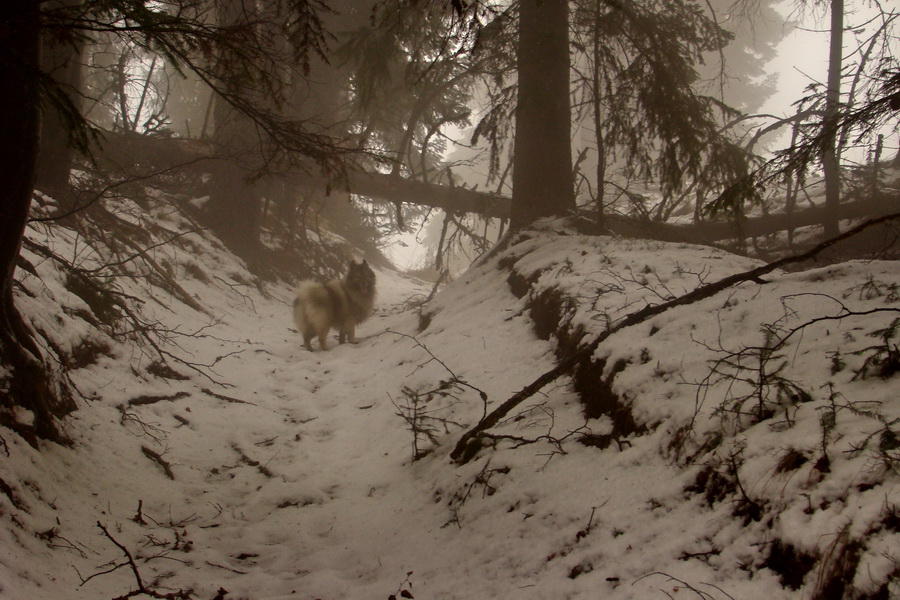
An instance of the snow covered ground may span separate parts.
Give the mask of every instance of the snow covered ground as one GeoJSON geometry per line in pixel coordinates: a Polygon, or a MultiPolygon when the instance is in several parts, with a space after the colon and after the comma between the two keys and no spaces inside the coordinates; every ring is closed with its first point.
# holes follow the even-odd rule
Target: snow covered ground
{"type": "MultiPolygon", "coordinates": [[[[64,426],[72,448],[46,444],[35,450],[10,430],[0,429],[9,451],[0,456],[0,598],[39,600],[122,598],[141,585],[158,597],[214,599],[357,599],[402,596],[420,599],[559,599],[896,597],[900,592],[900,490],[898,486],[900,379],[882,370],[897,347],[900,269],[896,262],[855,262],[768,277],[766,283],[744,283],[706,301],[675,309],[613,336],[596,351],[607,366],[602,376],[640,429],[600,449],[590,443],[618,430],[609,415],[587,420],[569,379],[559,379],[523,404],[492,433],[498,436],[466,465],[453,464],[448,455],[462,432],[556,362],[556,340],[536,336],[531,311],[536,297],[554,288],[563,294],[563,321],[592,337],[629,313],[759,263],[705,247],[582,236],[558,222],[521,236],[450,285],[421,310],[415,305],[430,289],[395,272],[379,271],[377,314],[358,329],[359,344],[307,353],[290,321],[288,285],[253,286],[241,264],[198,233],[160,250],[180,285],[206,310],[198,311],[144,281],[122,291],[143,298],[142,309],[176,332],[166,349],[191,364],[170,363],[182,378],[162,377],[152,354],[92,330],[79,315],[90,308],[63,285],[65,277],[53,262],[26,252],[41,278],[21,272],[20,309],[64,348],[77,348],[88,337],[109,345],[109,352],[70,374],[84,398],[64,426]],[[517,295],[508,281],[527,281],[517,295]]],[[[28,237],[83,265],[94,260],[75,237],[35,226],[28,237]]],[[[173,232],[189,227],[170,215],[173,232]]]]}

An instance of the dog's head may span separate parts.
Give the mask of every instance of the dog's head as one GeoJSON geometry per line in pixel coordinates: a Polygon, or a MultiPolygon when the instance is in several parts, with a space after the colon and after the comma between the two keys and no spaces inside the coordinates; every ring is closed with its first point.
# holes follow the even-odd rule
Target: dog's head
{"type": "Polygon", "coordinates": [[[353,261],[350,263],[346,279],[346,284],[348,288],[357,293],[367,297],[374,296],[375,290],[375,273],[364,258],[360,263],[353,261]]]}

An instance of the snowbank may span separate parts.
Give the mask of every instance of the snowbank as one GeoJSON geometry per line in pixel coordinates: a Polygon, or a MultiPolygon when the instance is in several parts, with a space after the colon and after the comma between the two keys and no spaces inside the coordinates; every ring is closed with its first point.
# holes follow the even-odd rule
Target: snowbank
{"type": "MultiPolygon", "coordinates": [[[[425,284],[380,271],[377,315],[359,327],[360,342],[310,354],[291,329],[289,285],[255,286],[249,272],[205,234],[188,232],[154,256],[170,264],[172,277],[197,306],[156,281],[116,279],[117,292],[138,299],[144,315],[160,322],[169,365],[127,331],[89,326],[90,305],[68,288],[61,267],[37,253],[27,255],[40,276],[23,274],[18,306],[61,348],[102,347],[68,372],[84,398],[64,427],[74,446],[33,448],[9,430],[0,431],[9,449],[0,466],[0,597],[18,599],[117,598],[139,587],[129,556],[147,590],[174,598],[353,599],[409,594],[420,599],[655,598],[683,593],[704,598],[887,598],[900,592],[897,461],[898,378],[895,374],[900,267],[894,262],[847,263],[798,273],[779,273],[617,333],[594,354],[598,378],[636,427],[628,434],[616,428],[614,415],[584,416],[597,387],[577,391],[566,378],[544,388],[495,429],[473,461],[458,467],[448,453],[465,429],[556,362],[565,345],[590,339],[629,313],[758,263],[704,247],[584,236],[555,222],[518,237],[450,285],[420,310],[406,300],[427,296],[425,284]],[[534,328],[541,304],[553,291],[555,327],[534,328]]],[[[29,236],[71,261],[97,268],[79,238],[57,227],[31,229],[29,236]]],[[[176,219],[166,225],[179,234],[190,228],[176,219]]]]}

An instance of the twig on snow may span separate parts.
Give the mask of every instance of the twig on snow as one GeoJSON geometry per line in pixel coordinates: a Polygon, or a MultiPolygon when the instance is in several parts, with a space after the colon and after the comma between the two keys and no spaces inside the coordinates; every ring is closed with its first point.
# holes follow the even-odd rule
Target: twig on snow
{"type": "Polygon", "coordinates": [[[173,481],[175,478],[171,466],[160,454],[145,446],[142,446],[141,449],[144,455],[155,462],[160,465],[167,477],[173,481]]]}
{"type": "Polygon", "coordinates": [[[84,586],[88,582],[97,577],[111,573],[123,567],[129,567],[134,575],[138,588],[118,597],[113,600],[125,600],[136,596],[143,595],[162,600],[191,600],[190,592],[182,590],[164,594],[147,587],[144,583],[134,557],[127,547],[114,538],[103,524],[98,521],[97,525],[108,539],[124,553],[127,562],[121,563],[112,563],[109,569],[94,574],[82,579],[80,586],[84,586]]]}

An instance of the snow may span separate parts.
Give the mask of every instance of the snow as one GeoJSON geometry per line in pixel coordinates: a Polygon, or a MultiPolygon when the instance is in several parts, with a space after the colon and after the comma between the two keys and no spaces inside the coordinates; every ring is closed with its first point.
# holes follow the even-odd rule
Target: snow
{"type": "MultiPolygon", "coordinates": [[[[900,417],[898,377],[853,377],[879,339],[875,333],[899,317],[897,262],[856,262],[767,276],[765,284],[746,282],[709,299],[672,310],[614,335],[596,350],[618,395],[644,430],[601,449],[578,442],[586,434],[611,434],[611,418],[586,419],[568,378],[557,380],[513,411],[492,433],[536,441],[498,440],[467,464],[455,465],[448,457],[458,437],[484,414],[556,364],[556,342],[535,336],[528,299],[553,288],[572,298],[566,318],[592,338],[631,312],[761,263],[707,247],[586,236],[553,221],[514,239],[419,307],[431,287],[394,271],[378,271],[377,314],[358,329],[359,343],[309,353],[290,324],[290,284],[249,285],[253,277],[207,233],[192,233],[157,251],[204,312],[190,308],[165,289],[119,279],[122,292],[144,300],[143,310],[177,333],[165,349],[195,366],[172,362],[184,379],[165,379],[146,371],[157,357],[131,342],[91,328],[77,314],[90,308],[64,286],[64,274],[50,261],[26,251],[41,279],[21,271],[17,306],[64,349],[78,348],[86,338],[109,344],[109,353],[69,374],[84,397],[64,425],[72,447],[44,443],[36,450],[9,429],[0,429],[9,451],[0,462],[0,597],[17,600],[119,598],[138,586],[119,543],[131,552],[147,589],[205,599],[382,599],[405,591],[421,599],[631,599],[676,597],[789,599],[811,597],[832,556],[854,539],[864,544],[853,585],[873,595],[889,577],[898,595],[897,449],[878,442],[900,417]],[[717,409],[747,394],[747,384],[733,379],[707,380],[713,360],[763,343],[764,324],[782,334],[815,317],[840,315],[843,310],[871,314],[815,323],[792,335],[771,364],[785,362],[783,375],[810,393],[809,401],[782,401],[776,414],[760,422],[717,409]],[[798,590],[785,587],[767,562],[776,540],[817,558],[798,590]],[[704,468],[729,478],[734,464],[744,494],[762,510],[758,520],[742,515],[742,492],[693,491],[704,468]],[[532,294],[517,298],[507,280],[513,271],[529,280],[532,294]],[[415,441],[409,422],[415,408],[433,430],[415,441]],[[807,458],[797,468],[779,469],[779,463],[793,450],[807,458]],[[814,467],[826,444],[830,470],[814,467]],[[833,371],[831,353],[837,351],[847,366],[833,371]],[[834,429],[824,432],[823,418],[833,417],[834,429]],[[629,361],[620,372],[611,374],[618,359],[629,361]],[[169,478],[153,454],[171,466],[169,478]]],[[[28,237],[90,268],[103,263],[63,228],[32,226],[28,237]]],[[[179,233],[191,226],[170,213],[164,225],[179,233]]]]}

